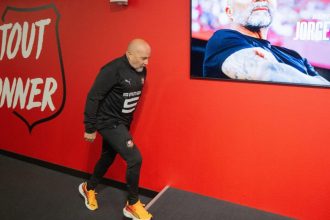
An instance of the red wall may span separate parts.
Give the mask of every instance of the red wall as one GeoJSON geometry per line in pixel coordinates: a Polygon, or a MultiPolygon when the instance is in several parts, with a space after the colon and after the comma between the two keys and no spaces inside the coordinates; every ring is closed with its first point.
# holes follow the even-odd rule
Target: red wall
{"type": "MultiPolygon", "coordinates": [[[[148,78],[142,101],[136,113],[132,131],[136,142],[140,148],[144,157],[141,181],[142,187],[158,191],[168,184],[174,187],[257,208],[301,219],[330,219],[330,178],[329,174],[330,160],[330,141],[329,137],[330,125],[330,89],[217,81],[193,80],[189,78],[190,16],[190,0],[180,1],[129,0],[129,7],[110,6],[109,0],[35,1],[19,0],[15,1],[3,0],[0,4],[1,13],[8,5],[20,7],[32,7],[54,2],[60,14],[59,31],[66,81],[66,102],[63,110],[55,119],[36,125],[30,134],[27,126],[6,107],[0,109],[1,148],[3,149],[87,172],[91,172],[100,150],[100,136],[94,144],[86,143],[83,139],[83,112],[86,95],[100,66],[112,59],[123,54],[128,41],[135,37],[145,38],[152,46],[152,57],[150,61],[148,78]]],[[[125,163],[119,158],[106,176],[124,182],[125,163]]],[[[7,66],[8,71],[15,66],[7,66]]]]}

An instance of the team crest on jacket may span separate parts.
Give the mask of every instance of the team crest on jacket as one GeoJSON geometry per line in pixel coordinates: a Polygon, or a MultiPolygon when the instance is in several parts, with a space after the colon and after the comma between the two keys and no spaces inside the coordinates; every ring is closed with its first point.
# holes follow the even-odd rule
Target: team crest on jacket
{"type": "Polygon", "coordinates": [[[59,23],[60,15],[54,4],[50,4],[32,8],[19,8],[8,6],[2,14],[2,19],[0,23],[0,106],[1,112],[5,111],[15,114],[19,120],[9,123],[25,123],[30,131],[37,125],[49,121],[59,115],[64,107],[66,95],[66,90],[65,77],[59,35],[59,23]]]}

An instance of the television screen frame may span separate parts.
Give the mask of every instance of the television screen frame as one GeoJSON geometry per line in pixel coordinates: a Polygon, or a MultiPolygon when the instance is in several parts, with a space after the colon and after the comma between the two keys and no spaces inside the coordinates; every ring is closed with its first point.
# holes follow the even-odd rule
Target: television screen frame
{"type": "MultiPolygon", "coordinates": [[[[260,83],[279,84],[301,86],[321,87],[330,88],[330,85],[317,84],[311,83],[298,83],[275,81],[270,81],[239,79],[235,79],[221,76],[217,77],[203,75],[203,66],[206,44],[215,31],[229,28],[228,21],[227,21],[222,24],[218,20],[225,20],[224,8],[226,0],[191,0],[190,3],[190,79],[200,79],[230,81],[260,83]],[[204,2],[221,2],[221,4],[214,7],[207,5],[212,12],[216,14],[214,11],[220,10],[221,12],[218,17],[209,13],[207,15],[203,15],[204,11],[200,4],[204,2]]],[[[326,28],[330,29],[330,0],[320,0],[311,2],[323,2],[327,7],[325,11],[328,13],[316,13],[308,15],[307,13],[311,6],[308,6],[307,12],[302,10],[296,13],[303,13],[304,20],[301,18],[292,21],[291,24],[285,23],[286,28],[293,28],[296,32],[292,32],[290,37],[286,36],[286,39],[275,31],[270,29],[269,33],[270,37],[266,39],[274,45],[288,48],[298,52],[300,55],[308,60],[319,74],[321,76],[330,82],[330,60],[325,64],[324,60],[318,63],[313,59],[309,59],[304,55],[308,52],[304,51],[304,45],[308,48],[312,45],[316,46],[318,50],[314,53],[319,53],[326,47],[330,52],[330,40],[325,41],[323,40],[299,39],[294,41],[289,37],[293,38],[293,35],[297,35],[297,26],[298,26],[304,22],[314,21],[316,22],[321,21],[328,22],[328,27],[326,28]],[[310,16],[310,20],[305,20],[306,16],[310,16]],[[279,42],[282,38],[283,42],[279,42]],[[303,48],[299,50],[299,46],[303,48]]],[[[278,0],[278,6],[283,8],[282,12],[288,9],[282,5],[291,1],[278,0]]],[[[326,36],[330,38],[330,31],[328,30],[326,36]]],[[[326,54],[321,54],[321,56],[326,57],[326,54]]],[[[298,3],[297,7],[302,7],[298,3]]],[[[280,26],[276,28],[284,28],[280,26]]],[[[298,10],[296,7],[293,10],[298,10]]],[[[286,30],[287,33],[289,29],[286,30]]]]}

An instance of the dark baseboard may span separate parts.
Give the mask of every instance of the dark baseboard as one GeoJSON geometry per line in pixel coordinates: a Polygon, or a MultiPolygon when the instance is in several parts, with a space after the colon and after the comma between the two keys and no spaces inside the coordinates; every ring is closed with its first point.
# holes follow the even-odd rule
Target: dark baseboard
{"type": "MultiPolygon", "coordinates": [[[[0,149],[0,154],[13,158],[30,163],[43,167],[61,172],[73,176],[81,178],[88,179],[91,175],[91,174],[73,169],[48,162],[33,158],[22,155],[8,151],[0,149]]],[[[121,182],[105,178],[103,178],[102,181],[103,184],[120,189],[121,190],[126,190],[126,184],[121,182]]],[[[140,188],[139,191],[141,195],[151,198],[154,198],[158,193],[158,192],[143,188],[140,188]]]]}

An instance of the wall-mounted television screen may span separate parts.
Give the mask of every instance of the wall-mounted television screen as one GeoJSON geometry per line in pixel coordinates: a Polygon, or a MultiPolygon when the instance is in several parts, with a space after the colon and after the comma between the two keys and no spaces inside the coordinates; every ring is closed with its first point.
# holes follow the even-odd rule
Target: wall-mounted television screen
{"type": "Polygon", "coordinates": [[[191,0],[191,78],[198,78],[258,82],[277,83],[301,85],[330,87],[330,0],[262,0],[258,1],[252,0],[191,0]]]}

